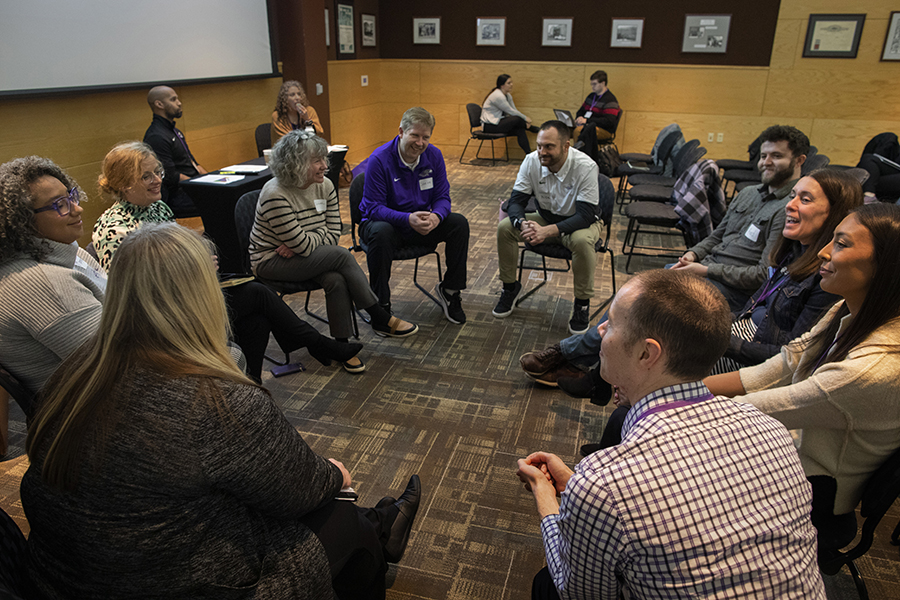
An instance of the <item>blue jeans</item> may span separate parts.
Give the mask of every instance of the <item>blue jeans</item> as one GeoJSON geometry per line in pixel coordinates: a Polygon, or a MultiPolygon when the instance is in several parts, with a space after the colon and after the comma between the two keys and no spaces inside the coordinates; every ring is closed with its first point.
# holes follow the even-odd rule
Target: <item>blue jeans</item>
{"type": "MultiPolygon", "coordinates": [[[[560,343],[563,356],[571,363],[578,368],[589,368],[598,363],[599,361],[598,355],[602,339],[598,331],[598,327],[593,325],[585,334],[577,334],[564,339],[560,343]]],[[[608,310],[602,316],[597,325],[601,324],[608,320],[608,310]]]]}

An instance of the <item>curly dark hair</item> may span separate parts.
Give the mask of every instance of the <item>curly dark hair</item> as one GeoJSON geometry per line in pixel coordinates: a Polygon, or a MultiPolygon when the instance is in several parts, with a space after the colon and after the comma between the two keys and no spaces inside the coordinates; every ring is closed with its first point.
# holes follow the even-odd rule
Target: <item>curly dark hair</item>
{"type": "Polygon", "coordinates": [[[310,106],[307,96],[303,87],[298,81],[292,80],[284,82],[279,91],[276,103],[275,110],[279,118],[283,119],[287,118],[289,108],[287,101],[287,96],[291,87],[298,87],[301,93],[301,103],[305,108],[310,106]]]}
{"type": "Polygon", "coordinates": [[[49,251],[49,246],[42,241],[34,223],[33,200],[30,187],[43,176],[50,176],[59,180],[67,189],[76,188],[82,201],[86,200],[86,196],[80,186],[62,169],[51,160],[36,156],[29,156],[11,161],[0,165],[0,262],[5,262],[17,256],[25,254],[39,261],[43,259],[49,251]]]}

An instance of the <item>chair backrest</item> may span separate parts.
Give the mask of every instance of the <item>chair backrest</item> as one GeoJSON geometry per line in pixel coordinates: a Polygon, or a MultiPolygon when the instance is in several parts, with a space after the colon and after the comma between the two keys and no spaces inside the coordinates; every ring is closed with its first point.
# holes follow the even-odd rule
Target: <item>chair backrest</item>
{"type": "Polygon", "coordinates": [[[683,135],[680,130],[675,130],[670,132],[655,150],[654,164],[660,167],[664,167],[666,162],[670,160],[677,143],[680,139],[683,140],[683,135]]]}
{"type": "Polygon", "coordinates": [[[801,168],[801,175],[805,176],[815,170],[826,167],[830,161],[828,155],[816,154],[811,156],[808,156],[801,168]]]}
{"type": "Polygon", "coordinates": [[[471,103],[467,103],[466,108],[470,125],[470,129],[474,129],[481,126],[481,118],[482,108],[477,104],[471,103]]]}
{"type": "Polygon", "coordinates": [[[857,179],[862,186],[868,179],[870,175],[869,172],[862,168],[856,167],[851,167],[853,168],[846,169],[845,172],[850,175],[857,179]]]}
{"type": "Polygon", "coordinates": [[[249,273],[251,272],[249,253],[250,236],[255,219],[257,202],[260,194],[260,189],[245,193],[241,196],[236,203],[234,211],[235,224],[241,255],[241,260],[244,272],[249,273]]]}
{"type": "Polygon", "coordinates": [[[22,384],[0,364],[0,387],[6,390],[9,394],[19,405],[27,417],[31,418],[34,414],[36,393],[29,390],[22,384]]]}
{"type": "Polygon", "coordinates": [[[753,163],[757,163],[759,161],[761,144],[762,142],[762,133],[748,146],[748,160],[753,163]]]}
{"type": "Polygon", "coordinates": [[[700,147],[700,143],[699,139],[693,139],[684,144],[673,159],[673,175],[676,179],[682,176],[687,169],[706,153],[705,149],[697,156],[698,150],[700,147]]]}
{"type": "Polygon", "coordinates": [[[272,148],[271,137],[271,123],[264,123],[257,126],[255,130],[255,140],[259,158],[264,156],[263,150],[272,148]]]}
{"type": "Polygon", "coordinates": [[[361,246],[357,243],[356,231],[358,226],[361,222],[361,215],[360,206],[364,191],[365,173],[363,172],[355,177],[351,183],[349,191],[349,198],[351,221],[351,226],[352,250],[361,250],[361,246]]]}
{"type": "Polygon", "coordinates": [[[27,575],[27,551],[25,538],[15,521],[4,511],[0,508],[0,597],[15,600],[21,600],[29,590],[27,575]]]}

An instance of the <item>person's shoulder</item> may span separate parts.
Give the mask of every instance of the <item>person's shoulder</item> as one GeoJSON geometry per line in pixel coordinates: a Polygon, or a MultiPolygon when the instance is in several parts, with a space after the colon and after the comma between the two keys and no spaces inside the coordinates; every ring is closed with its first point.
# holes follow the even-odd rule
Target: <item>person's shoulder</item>
{"type": "Polygon", "coordinates": [[[577,173],[582,175],[587,174],[592,174],[596,178],[599,174],[599,168],[596,162],[586,154],[580,150],[573,148],[569,148],[570,158],[573,162],[573,167],[577,169],[577,173]]]}
{"type": "Polygon", "coordinates": [[[431,162],[435,163],[439,162],[442,166],[444,163],[443,154],[439,148],[433,144],[429,144],[426,149],[424,154],[431,162]]]}

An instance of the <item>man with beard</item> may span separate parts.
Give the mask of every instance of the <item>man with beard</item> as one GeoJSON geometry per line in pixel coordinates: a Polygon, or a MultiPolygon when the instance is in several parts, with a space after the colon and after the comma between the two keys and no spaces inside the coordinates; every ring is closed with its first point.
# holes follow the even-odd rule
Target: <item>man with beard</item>
{"type": "Polygon", "coordinates": [[[709,236],[686,252],[672,268],[708,278],[727,298],[732,311],[740,310],[752,294],[766,280],[769,250],[781,234],[785,221],[785,209],[791,189],[801,175],[801,170],[810,146],[807,136],[792,126],[774,125],[762,132],[761,152],[758,167],[761,174],[762,185],[744,188],[731,203],[724,218],[709,236]]]}
{"type": "Polygon", "coordinates": [[[537,150],[527,155],[521,164],[508,204],[508,218],[501,220],[497,230],[497,243],[499,263],[499,276],[503,286],[500,298],[492,313],[495,317],[504,318],[511,314],[522,287],[515,276],[520,241],[533,246],[548,241],[561,244],[572,252],[572,269],[574,284],[574,309],[569,325],[570,334],[583,333],[589,329],[590,299],[594,296],[595,245],[600,235],[598,166],[587,155],[569,146],[570,132],[564,122],[552,120],[544,123],[537,134],[537,150]],[[526,213],[526,208],[532,195],[536,199],[537,211],[526,213]]]}
{"type": "Polygon", "coordinates": [[[143,141],[151,147],[162,164],[165,171],[162,200],[172,209],[176,217],[184,217],[197,216],[197,210],[190,198],[179,186],[179,182],[208,172],[196,162],[190,151],[183,133],[175,127],[175,120],[182,117],[182,104],[177,94],[172,88],[165,86],[156,86],[149,91],[147,99],[154,116],[150,126],[146,131],[143,141]]]}

